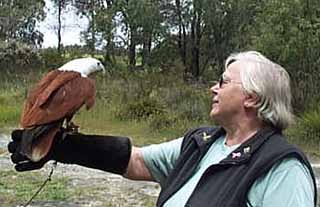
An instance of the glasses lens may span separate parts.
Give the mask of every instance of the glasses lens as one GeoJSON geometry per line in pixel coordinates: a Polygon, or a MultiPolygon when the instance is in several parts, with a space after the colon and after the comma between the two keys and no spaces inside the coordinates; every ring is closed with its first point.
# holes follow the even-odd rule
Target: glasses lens
{"type": "Polygon", "coordinates": [[[224,80],[223,81],[223,76],[220,76],[219,83],[219,87],[221,88],[223,84],[224,80]]]}

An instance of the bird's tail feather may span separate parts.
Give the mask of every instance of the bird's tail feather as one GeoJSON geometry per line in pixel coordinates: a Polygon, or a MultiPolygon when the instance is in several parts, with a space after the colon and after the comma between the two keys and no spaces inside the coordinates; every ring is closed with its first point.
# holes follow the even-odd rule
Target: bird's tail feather
{"type": "Polygon", "coordinates": [[[51,123],[44,125],[40,125],[33,128],[24,130],[22,137],[20,153],[24,155],[33,161],[38,161],[44,157],[47,154],[51,147],[52,141],[56,133],[57,133],[63,122],[61,121],[56,121],[58,122],[51,123]]]}

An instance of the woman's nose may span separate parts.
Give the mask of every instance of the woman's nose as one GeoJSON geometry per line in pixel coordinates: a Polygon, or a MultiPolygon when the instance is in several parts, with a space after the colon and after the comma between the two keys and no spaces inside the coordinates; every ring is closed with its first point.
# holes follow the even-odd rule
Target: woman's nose
{"type": "Polygon", "coordinates": [[[218,88],[219,90],[219,86],[218,82],[214,84],[210,89],[211,92],[215,94],[217,94],[218,88]]]}
{"type": "Polygon", "coordinates": [[[220,88],[219,83],[219,81],[214,81],[213,84],[210,89],[211,90],[219,89],[220,88]]]}

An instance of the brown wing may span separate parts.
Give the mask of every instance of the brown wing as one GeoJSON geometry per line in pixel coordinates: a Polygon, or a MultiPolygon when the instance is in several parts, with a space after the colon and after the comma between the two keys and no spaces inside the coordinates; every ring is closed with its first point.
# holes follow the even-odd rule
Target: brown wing
{"type": "Polygon", "coordinates": [[[37,95],[39,94],[48,87],[48,86],[56,77],[59,73],[59,71],[57,70],[53,70],[43,77],[37,85],[33,88],[31,92],[29,92],[27,99],[25,102],[22,117],[22,119],[25,115],[35,103],[35,102],[37,99],[37,95]]]}
{"type": "Polygon", "coordinates": [[[35,162],[39,161],[40,160],[47,155],[50,150],[55,136],[58,131],[59,131],[60,127],[58,125],[57,127],[53,127],[53,128],[46,132],[46,134],[43,134],[37,137],[35,138],[37,139],[32,139],[32,142],[27,145],[21,146],[22,147],[21,150],[24,150],[23,153],[26,156],[31,160],[35,162]],[[25,147],[25,149],[22,148],[25,147]],[[30,150],[30,151],[28,150],[29,148],[30,150]]]}
{"type": "Polygon", "coordinates": [[[86,104],[87,108],[91,108],[94,103],[95,97],[95,84],[91,79],[82,77],[78,72],[69,72],[55,71],[50,73],[43,78],[32,91],[27,99],[21,119],[20,123],[23,128],[27,128],[48,123],[59,120],[72,115],[84,104],[86,104]]]}
{"type": "Polygon", "coordinates": [[[32,153],[31,157],[34,162],[36,162],[40,160],[47,155],[51,148],[54,137],[59,130],[59,128],[54,128],[51,130],[43,137],[38,138],[37,142],[35,143],[33,143],[32,149],[32,153]]]}

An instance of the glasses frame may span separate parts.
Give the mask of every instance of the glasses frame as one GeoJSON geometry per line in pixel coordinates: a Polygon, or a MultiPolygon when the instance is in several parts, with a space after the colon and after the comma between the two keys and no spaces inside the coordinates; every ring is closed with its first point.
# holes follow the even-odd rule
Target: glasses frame
{"type": "Polygon", "coordinates": [[[242,85],[242,82],[231,80],[225,81],[227,80],[225,80],[223,75],[221,75],[219,79],[216,83],[217,85],[218,83],[219,88],[223,88],[221,87],[225,84],[231,83],[240,84],[242,85]]]}

